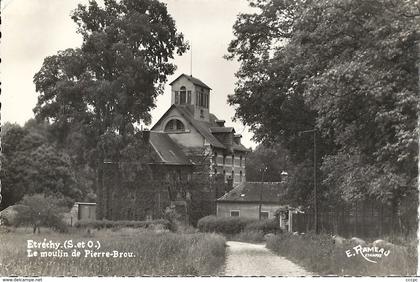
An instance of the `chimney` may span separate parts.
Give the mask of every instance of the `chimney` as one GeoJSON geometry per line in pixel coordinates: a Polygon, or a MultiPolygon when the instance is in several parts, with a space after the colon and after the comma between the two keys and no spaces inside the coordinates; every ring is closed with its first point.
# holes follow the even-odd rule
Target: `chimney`
{"type": "Polygon", "coordinates": [[[220,127],[224,127],[225,120],[217,120],[215,121],[218,126],[220,127]]]}
{"type": "Polygon", "coordinates": [[[235,134],[234,137],[234,142],[239,145],[241,141],[242,135],[240,134],[235,134]]]}

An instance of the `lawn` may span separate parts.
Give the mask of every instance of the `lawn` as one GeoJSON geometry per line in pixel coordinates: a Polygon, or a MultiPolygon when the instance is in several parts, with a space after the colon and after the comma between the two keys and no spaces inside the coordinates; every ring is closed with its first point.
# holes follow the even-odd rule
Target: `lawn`
{"type": "Polygon", "coordinates": [[[225,255],[225,239],[221,236],[213,234],[196,233],[192,234],[184,234],[168,232],[159,232],[142,229],[124,228],[114,231],[110,229],[96,230],[89,234],[84,230],[75,229],[68,233],[62,234],[43,229],[40,234],[32,234],[30,229],[19,229],[6,233],[0,233],[0,276],[86,276],[137,276],[148,275],[155,276],[196,275],[218,275],[222,271],[225,255]],[[101,245],[100,250],[91,250],[102,252],[98,257],[84,257],[84,250],[80,249],[83,254],[79,257],[32,257],[27,256],[27,240],[33,240],[37,242],[42,242],[44,238],[48,241],[61,242],[72,239],[73,243],[79,242],[99,241],[101,245]],[[107,251],[112,253],[115,249],[119,253],[132,253],[135,257],[105,257],[107,251]]]}

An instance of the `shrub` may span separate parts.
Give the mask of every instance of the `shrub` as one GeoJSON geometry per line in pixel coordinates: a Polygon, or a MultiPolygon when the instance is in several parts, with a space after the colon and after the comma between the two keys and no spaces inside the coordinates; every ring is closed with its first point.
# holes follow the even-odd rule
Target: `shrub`
{"type": "Polygon", "coordinates": [[[63,220],[63,214],[66,210],[65,206],[62,199],[51,196],[45,196],[41,194],[29,195],[31,196],[26,195],[16,207],[17,212],[16,219],[16,225],[28,225],[33,227],[33,234],[37,229],[40,233],[40,227],[49,227],[60,232],[68,232],[67,226],[63,220]]]}
{"type": "Polygon", "coordinates": [[[278,219],[268,219],[259,221],[252,222],[246,225],[245,230],[252,231],[259,231],[263,233],[263,235],[265,234],[272,233],[276,234],[281,232],[280,226],[278,221],[276,220],[278,219]]]}
{"type": "Polygon", "coordinates": [[[18,224],[17,219],[18,209],[23,207],[19,207],[19,205],[12,205],[14,206],[10,206],[0,212],[0,225],[11,226],[17,226],[18,224]]]}
{"type": "Polygon", "coordinates": [[[156,220],[144,221],[122,221],[100,220],[81,220],[75,223],[75,227],[80,228],[90,228],[95,229],[112,228],[117,229],[125,227],[130,228],[154,228],[154,226],[161,225],[166,229],[168,229],[169,223],[167,220],[161,219],[156,220]]]}
{"type": "Polygon", "coordinates": [[[257,232],[259,231],[264,234],[273,233],[279,233],[280,229],[279,225],[276,219],[272,219],[262,220],[239,217],[217,217],[212,215],[204,217],[198,221],[197,228],[202,232],[213,232],[225,234],[227,235],[238,234],[244,231],[253,231],[257,232]]]}
{"type": "Polygon", "coordinates": [[[201,218],[198,222],[197,226],[200,232],[213,232],[225,234],[237,234],[241,232],[245,229],[246,225],[250,223],[255,221],[255,219],[244,218],[242,217],[217,217],[212,215],[201,218]]]}
{"type": "Polygon", "coordinates": [[[175,208],[171,207],[167,207],[165,210],[164,214],[164,218],[167,220],[168,224],[168,229],[173,232],[176,232],[178,229],[179,224],[180,226],[180,222],[179,220],[181,216],[176,212],[175,208]]]}

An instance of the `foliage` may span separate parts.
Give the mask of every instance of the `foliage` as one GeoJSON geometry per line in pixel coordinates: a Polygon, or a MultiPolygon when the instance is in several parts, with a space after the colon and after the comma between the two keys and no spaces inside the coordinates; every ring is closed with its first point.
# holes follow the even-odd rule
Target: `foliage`
{"type": "Polygon", "coordinates": [[[395,246],[390,249],[390,255],[386,257],[382,257],[377,264],[372,263],[368,263],[359,255],[348,257],[346,255],[346,250],[352,249],[356,245],[346,242],[341,245],[335,244],[331,237],[327,235],[318,235],[310,233],[303,235],[295,235],[288,233],[284,233],[280,235],[271,237],[267,241],[267,247],[280,255],[292,260],[319,275],[347,275],[356,276],[356,275],[365,276],[415,275],[417,267],[417,241],[410,242],[407,246],[395,246]]]}
{"type": "MultiPolygon", "coordinates": [[[[221,236],[213,234],[181,234],[168,232],[162,233],[156,233],[151,231],[137,232],[126,234],[121,230],[113,231],[105,229],[91,233],[92,240],[99,240],[101,244],[101,251],[116,250],[123,252],[133,252],[135,257],[113,259],[101,257],[77,257],[57,258],[35,259],[27,257],[26,249],[21,247],[26,245],[26,240],[42,241],[46,235],[30,234],[23,233],[18,230],[14,233],[0,234],[0,265],[0,275],[4,277],[14,275],[23,276],[28,275],[51,276],[67,276],[71,275],[80,276],[144,276],[148,275],[155,276],[219,275],[223,268],[225,259],[225,239],[221,236]]],[[[50,233],[48,238],[57,242],[63,242],[69,239],[69,235],[50,233]]],[[[81,233],[77,230],[71,234],[73,241],[86,241],[85,233],[81,233]]]]}
{"type": "Polygon", "coordinates": [[[278,221],[275,219],[260,220],[256,219],[240,217],[217,217],[212,215],[201,218],[198,222],[197,227],[200,232],[213,232],[220,233],[228,235],[237,234],[244,231],[249,231],[262,232],[263,234],[272,233],[277,233],[280,231],[278,221]]]}
{"type": "Polygon", "coordinates": [[[155,98],[162,92],[162,88],[167,76],[173,74],[175,67],[169,60],[173,58],[174,51],[180,55],[186,51],[187,46],[184,42],[183,35],[177,32],[174,21],[168,13],[165,5],[155,0],[107,0],[102,7],[95,1],[90,1],[88,6],[80,4],[72,14],[72,19],[78,26],[78,33],[82,35],[83,41],[81,48],[67,49],[45,59],[41,68],[34,78],[36,89],[40,94],[34,112],[38,118],[51,120],[58,130],[66,135],[72,127],[77,126],[82,128],[86,135],[97,138],[107,131],[117,131],[122,135],[133,132],[133,124],[141,122],[150,123],[150,110],[155,107],[155,98]]]}
{"type": "Polygon", "coordinates": [[[197,227],[200,232],[213,232],[225,234],[235,234],[239,233],[244,230],[246,225],[256,220],[254,219],[239,217],[218,217],[211,215],[201,218],[198,222],[197,227]]]}
{"type": "Polygon", "coordinates": [[[76,181],[70,158],[66,152],[58,149],[50,142],[46,124],[35,126],[33,121],[29,121],[24,127],[17,125],[9,125],[6,132],[2,132],[2,168],[1,172],[3,189],[2,193],[3,197],[1,206],[5,207],[12,205],[21,200],[24,195],[30,195],[35,193],[52,194],[72,199],[78,199],[82,198],[85,192],[76,185],[76,181]]]}
{"type": "Polygon", "coordinates": [[[292,166],[289,160],[289,153],[280,144],[276,144],[272,146],[261,144],[256,147],[256,149],[248,154],[246,160],[246,175],[247,181],[263,181],[274,182],[283,181],[281,173],[284,171],[288,173],[292,166]],[[266,167],[266,169],[263,174],[263,172],[266,167]]]}
{"type": "Polygon", "coordinates": [[[17,212],[16,223],[18,225],[32,226],[34,234],[38,228],[39,233],[39,227],[49,227],[60,232],[67,232],[67,227],[63,220],[63,213],[68,210],[64,207],[64,200],[51,196],[45,196],[41,194],[35,194],[30,196],[26,195],[23,198],[16,207],[17,212]]]}
{"type": "Polygon", "coordinates": [[[161,225],[168,229],[169,227],[169,223],[167,220],[159,219],[158,220],[142,221],[133,221],[121,220],[117,221],[105,220],[80,220],[75,223],[75,227],[80,228],[90,228],[97,229],[112,228],[116,229],[125,227],[130,228],[148,228],[157,225],[161,225]]]}
{"type": "Polygon", "coordinates": [[[249,231],[262,232],[263,235],[270,233],[275,233],[273,234],[279,233],[281,232],[278,218],[274,218],[272,219],[260,220],[250,223],[245,226],[245,231],[249,231]]]}
{"type": "Polygon", "coordinates": [[[235,39],[229,45],[229,58],[236,58],[241,62],[235,94],[229,97],[229,102],[237,107],[236,117],[252,128],[257,141],[280,142],[289,152],[294,165],[313,158],[313,146],[309,135],[299,132],[315,128],[317,137],[317,165],[322,168],[323,199],[354,200],[371,197],[393,202],[398,207],[401,198],[415,192],[417,172],[417,137],[416,125],[419,108],[416,40],[418,39],[420,8],[413,0],[381,1],[377,0],[323,1],[292,1],[257,0],[250,2],[254,12],[239,15],[234,26],[235,39]]]}
{"type": "Polygon", "coordinates": [[[168,227],[172,232],[176,232],[180,223],[179,221],[181,216],[176,212],[175,208],[169,207],[168,206],[165,210],[164,215],[165,219],[168,221],[168,227]]]}

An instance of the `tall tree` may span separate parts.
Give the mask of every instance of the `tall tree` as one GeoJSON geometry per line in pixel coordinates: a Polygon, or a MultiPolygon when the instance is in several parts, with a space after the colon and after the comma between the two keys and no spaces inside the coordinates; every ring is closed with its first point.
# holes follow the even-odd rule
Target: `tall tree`
{"type": "Polygon", "coordinates": [[[105,0],[103,7],[93,0],[86,6],[81,4],[72,14],[72,18],[78,26],[78,32],[84,37],[81,48],[67,49],[45,59],[42,68],[34,77],[35,88],[40,94],[34,111],[38,119],[50,119],[64,139],[73,126],[83,129],[96,146],[99,136],[108,131],[117,131],[121,136],[133,132],[133,124],[141,122],[150,123],[150,110],[155,107],[155,97],[161,93],[167,76],[174,73],[175,67],[169,60],[173,58],[174,51],[181,55],[189,47],[184,42],[183,35],[177,32],[174,21],[168,13],[165,5],[155,0],[105,0]]]}
{"type": "Polygon", "coordinates": [[[318,133],[318,164],[322,164],[324,193],[331,195],[331,191],[339,190],[342,198],[350,200],[372,197],[398,204],[400,198],[415,191],[417,151],[416,122],[419,109],[418,80],[416,65],[420,6],[413,0],[380,1],[376,0],[323,1],[319,0],[302,1],[288,0],[281,1],[267,0],[250,1],[250,5],[256,9],[255,13],[239,15],[234,27],[235,39],[230,43],[228,58],[236,58],[241,62],[235,94],[229,97],[229,102],[238,108],[236,116],[253,129],[256,139],[283,143],[292,154],[295,164],[309,158],[312,152],[310,138],[298,132],[314,128],[318,133]]]}

